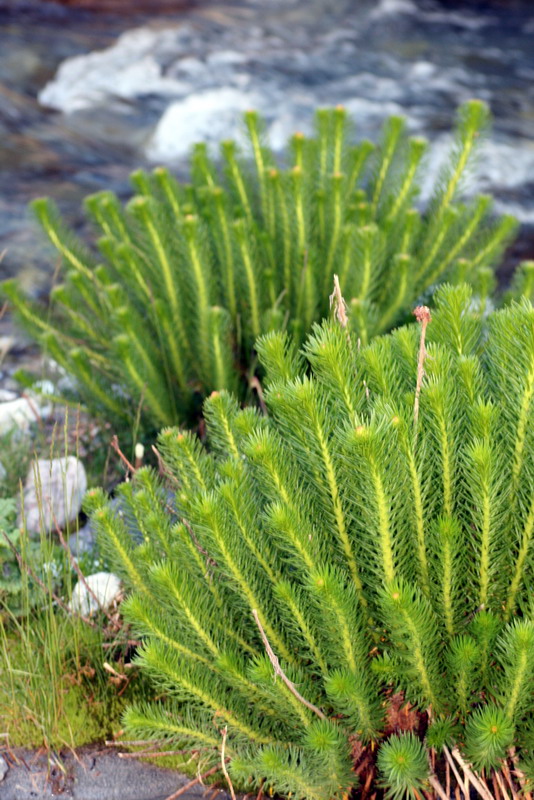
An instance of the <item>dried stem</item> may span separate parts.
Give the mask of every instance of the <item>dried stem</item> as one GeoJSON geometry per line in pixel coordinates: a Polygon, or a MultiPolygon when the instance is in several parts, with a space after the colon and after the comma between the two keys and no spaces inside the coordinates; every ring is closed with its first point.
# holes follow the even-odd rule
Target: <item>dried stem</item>
{"type": "Polygon", "coordinates": [[[468,763],[463,758],[456,747],[452,749],[452,755],[456,760],[457,762],[462,768],[466,777],[467,781],[471,783],[479,794],[487,800],[494,800],[489,790],[485,785],[475,774],[468,763]]]}
{"type": "Polygon", "coordinates": [[[221,764],[216,765],[201,775],[199,775],[194,779],[190,781],[178,790],[172,794],[165,798],[165,800],[175,800],[179,797],[188,792],[188,791],[199,783],[202,783],[203,780],[208,777],[215,774],[221,770],[221,764]]]}
{"type": "Polygon", "coordinates": [[[123,741],[115,740],[106,740],[105,745],[109,747],[136,746],[141,746],[143,747],[150,746],[156,747],[161,743],[156,740],[121,740],[123,741]]]}
{"type": "Polygon", "coordinates": [[[251,389],[255,390],[257,394],[260,407],[264,416],[268,416],[268,412],[266,404],[264,399],[264,395],[262,387],[260,382],[258,378],[254,375],[250,380],[250,385],[251,389]]]}
{"type": "Polygon", "coordinates": [[[334,316],[340,324],[343,329],[346,329],[348,324],[347,305],[342,295],[340,287],[338,275],[334,274],[333,278],[334,280],[334,289],[331,295],[329,296],[330,308],[333,309],[334,316]]]}
{"type": "Polygon", "coordinates": [[[434,774],[430,773],[429,780],[430,784],[437,795],[443,800],[449,800],[449,795],[445,791],[434,774]]]}
{"type": "Polygon", "coordinates": [[[425,345],[426,331],[428,325],[431,320],[430,309],[426,306],[418,306],[413,312],[418,322],[421,322],[421,331],[419,351],[418,355],[417,374],[416,388],[414,404],[414,423],[417,427],[419,412],[419,405],[420,395],[424,373],[424,364],[427,354],[425,345]]]}
{"type": "Polygon", "coordinates": [[[447,762],[451,768],[458,784],[462,791],[466,799],[469,800],[469,792],[468,788],[465,784],[460,775],[449,751],[446,745],[443,749],[447,762]]]}
{"type": "Polygon", "coordinates": [[[228,772],[226,767],[225,752],[226,741],[228,728],[227,724],[222,731],[221,758],[221,768],[229,787],[232,799],[232,800],[236,800],[234,788],[228,772]]]}
{"type": "Polygon", "coordinates": [[[126,457],[120,449],[117,435],[114,435],[110,441],[110,445],[117,454],[128,470],[132,475],[136,473],[136,469],[126,457]]]}
{"type": "Polygon", "coordinates": [[[519,796],[514,785],[512,777],[507,761],[502,762],[502,771],[510,788],[514,800],[518,800],[519,796]]]}
{"type": "Polygon", "coordinates": [[[321,710],[304,698],[298,691],[295,686],[284,673],[280,665],[279,661],[270,644],[259,619],[258,612],[254,609],[252,613],[259,630],[263,642],[268,656],[274,669],[275,675],[279,676],[285,684],[289,690],[297,699],[300,702],[322,719],[327,719],[321,710]]]}
{"type": "MultiPolygon", "coordinates": [[[[501,774],[495,769],[493,774],[496,781],[503,796],[504,800],[510,800],[509,796],[503,781],[501,774]]],[[[515,791],[513,791],[514,798],[517,797],[515,791]]]]}
{"type": "MultiPolygon", "coordinates": [[[[147,758],[158,758],[168,756],[173,756],[189,754],[192,756],[197,754],[201,751],[198,749],[178,749],[180,750],[159,751],[147,750],[143,750],[131,753],[126,752],[117,754],[120,759],[132,759],[140,757],[147,758]]],[[[211,748],[203,748],[207,750],[211,748]]]]}
{"type": "Polygon", "coordinates": [[[525,800],[533,800],[532,795],[529,791],[526,790],[527,781],[526,777],[523,772],[519,769],[518,764],[518,759],[514,747],[511,747],[509,751],[510,758],[512,763],[514,767],[514,773],[520,785],[523,795],[524,793],[525,800]]]}

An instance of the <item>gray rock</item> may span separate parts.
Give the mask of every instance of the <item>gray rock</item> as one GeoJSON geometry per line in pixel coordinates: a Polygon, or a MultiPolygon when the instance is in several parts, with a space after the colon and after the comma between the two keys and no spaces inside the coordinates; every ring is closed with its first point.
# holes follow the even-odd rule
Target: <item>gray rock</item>
{"type": "Polygon", "coordinates": [[[5,759],[0,754],[0,781],[3,781],[8,771],[9,767],[5,759]]]}
{"type": "Polygon", "coordinates": [[[19,524],[23,523],[23,516],[28,531],[36,533],[40,531],[41,525],[47,530],[53,530],[56,524],[63,529],[67,523],[76,519],[80,513],[82,501],[87,488],[87,479],[83,463],[74,457],[70,456],[65,458],[35,460],[31,462],[24,490],[23,504],[24,508],[19,517],[19,524]]]}
{"type": "MultiPolygon", "coordinates": [[[[131,759],[119,759],[117,751],[95,746],[81,749],[75,753],[68,751],[61,755],[61,762],[66,772],[61,771],[55,764],[48,761],[46,754],[16,749],[15,754],[18,758],[18,763],[12,762],[8,775],[3,783],[0,795],[3,800],[53,800],[59,796],[68,800],[162,800],[190,781],[189,777],[175,771],[131,759]]],[[[200,799],[205,796],[206,787],[198,783],[183,795],[184,800],[200,799]]],[[[216,800],[228,800],[227,792],[219,791],[216,800]]]]}

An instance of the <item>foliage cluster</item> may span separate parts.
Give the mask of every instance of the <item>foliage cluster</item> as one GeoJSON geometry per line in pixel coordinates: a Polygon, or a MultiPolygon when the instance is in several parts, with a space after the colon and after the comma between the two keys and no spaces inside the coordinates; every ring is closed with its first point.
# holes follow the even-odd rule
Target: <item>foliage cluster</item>
{"type": "Polygon", "coordinates": [[[427,348],[415,323],[360,348],[357,333],[334,322],[316,326],[299,353],[285,333],[268,333],[256,345],[266,372],[268,417],[238,405],[227,393],[214,393],[205,403],[210,452],[191,434],[166,428],[158,439],[168,487],[147,467],[120,488],[121,497],[145,536],[136,547],[102,491],[87,496],[103,545],[132,592],[123,609],[144,642],[136,660],[166,696],[165,702],[133,705],[124,720],[132,735],[199,750],[206,768],[220,762],[221,728],[227,728],[226,751],[231,779],[247,789],[262,784],[279,793],[312,800],[342,796],[357,783],[352,757],[359,746],[378,744],[378,769],[391,797],[418,796],[438,781],[425,751],[462,754],[483,781],[503,769],[513,744],[527,774],[532,775],[534,650],[534,618],[530,587],[534,562],[534,308],[525,300],[482,319],[467,285],[438,290],[432,322],[424,321],[427,348]],[[385,740],[388,700],[395,691],[417,708],[425,729],[424,742],[412,732],[385,740]],[[170,504],[168,486],[176,493],[170,504]]]}
{"type": "Polygon", "coordinates": [[[27,300],[13,281],[2,286],[26,328],[76,382],[82,402],[118,429],[140,425],[145,432],[186,420],[199,411],[201,399],[213,390],[236,390],[242,397],[255,371],[254,343],[257,336],[273,329],[287,329],[299,342],[327,312],[333,274],[338,273],[343,294],[350,302],[355,327],[362,343],[392,327],[422,294],[441,281],[470,281],[483,296],[493,287],[493,269],[516,226],[511,216],[491,221],[491,197],[481,196],[466,205],[458,200],[461,184],[489,115],[486,105],[472,100],[459,109],[455,144],[436,184],[426,213],[415,208],[427,144],[424,139],[408,137],[402,117],[388,119],[378,146],[368,141],[353,144],[346,112],[342,107],[317,112],[315,136],[293,135],[285,156],[286,167],[280,167],[264,141],[261,122],[253,111],[244,115],[252,159],[244,159],[233,141],[222,143],[220,169],[212,162],[203,143],[193,149],[190,184],[180,185],[165,168],[157,168],[151,176],[140,171],[131,176],[137,195],[124,207],[110,191],[87,198],[86,209],[99,231],[98,254],[91,252],[65,227],[51,201],[35,200],[34,213],[64,262],[64,282],[54,288],[48,315],[27,300]]]}

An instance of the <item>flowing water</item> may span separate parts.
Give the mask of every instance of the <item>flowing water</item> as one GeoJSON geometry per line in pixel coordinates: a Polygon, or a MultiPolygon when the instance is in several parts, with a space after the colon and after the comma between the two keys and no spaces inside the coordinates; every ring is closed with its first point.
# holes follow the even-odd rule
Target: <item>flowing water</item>
{"type": "Polygon", "coordinates": [[[277,149],[294,129],[309,129],[314,106],[343,102],[348,107],[360,135],[375,136],[383,117],[391,113],[406,113],[410,129],[433,139],[431,170],[435,171],[449,143],[448,135],[456,106],[468,97],[480,97],[490,104],[495,120],[472,187],[495,192],[498,211],[512,211],[523,221],[522,235],[510,259],[534,255],[534,8],[530,2],[459,6],[426,0],[247,0],[200,2],[157,13],[124,16],[77,10],[41,0],[0,0],[0,250],[5,250],[0,277],[16,275],[34,296],[48,288],[57,261],[31,220],[26,204],[33,196],[51,195],[74,227],[82,228],[81,198],[91,192],[110,187],[126,198],[130,170],[164,160],[183,172],[191,143],[200,137],[214,144],[229,135],[239,135],[240,111],[255,105],[266,117],[270,140],[277,149]]]}

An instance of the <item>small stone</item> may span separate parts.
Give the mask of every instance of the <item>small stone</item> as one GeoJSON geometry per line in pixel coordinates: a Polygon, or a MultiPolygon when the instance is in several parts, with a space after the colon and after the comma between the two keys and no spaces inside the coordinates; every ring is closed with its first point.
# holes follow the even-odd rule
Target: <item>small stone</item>
{"type": "Polygon", "coordinates": [[[8,771],[9,767],[3,756],[0,755],[0,781],[2,781],[6,775],[8,771]]]}
{"type": "MultiPolygon", "coordinates": [[[[54,530],[56,523],[62,530],[69,521],[75,520],[80,512],[83,498],[87,488],[87,480],[83,462],[72,456],[50,460],[43,459],[31,462],[24,490],[24,518],[27,530],[36,533],[40,531],[42,524],[47,531],[54,530]]],[[[22,513],[19,518],[19,524],[22,525],[22,513]]]]}
{"type": "Polygon", "coordinates": [[[85,616],[89,616],[101,609],[107,610],[119,596],[121,591],[121,583],[119,578],[112,573],[104,572],[99,572],[85,577],[85,584],[79,581],[73,589],[71,602],[70,606],[73,611],[85,616]]]}

